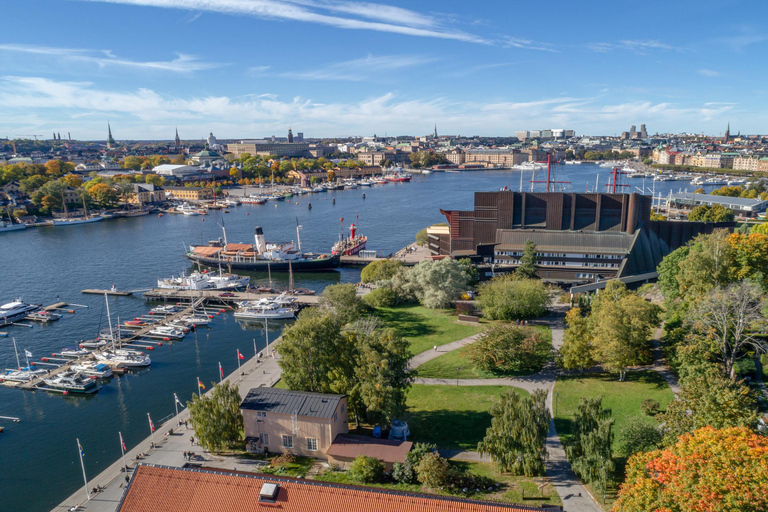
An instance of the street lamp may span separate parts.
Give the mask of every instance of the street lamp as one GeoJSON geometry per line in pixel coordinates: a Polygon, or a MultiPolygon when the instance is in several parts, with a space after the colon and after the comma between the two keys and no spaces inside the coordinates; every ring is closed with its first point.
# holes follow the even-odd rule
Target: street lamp
{"type": "Polygon", "coordinates": [[[459,373],[461,369],[462,368],[458,367],[456,368],[457,372],[457,376],[456,385],[459,386],[459,373]]]}

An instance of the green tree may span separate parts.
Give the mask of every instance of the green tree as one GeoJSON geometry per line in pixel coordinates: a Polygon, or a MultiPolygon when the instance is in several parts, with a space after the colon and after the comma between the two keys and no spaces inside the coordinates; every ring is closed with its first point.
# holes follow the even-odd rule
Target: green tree
{"type": "Polygon", "coordinates": [[[624,457],[629,457],[637,453],[646,452],[657,449],[661,446],[662,434],[658,426],[646,420],[636,418],[626,425],[619,436],[620,442],[619,454],[624,457]]]}
{"type": "Polygon", "coordinates": [[[717,204],[712,206],[704,205],[700,205],[693,208],[688,215],[688,221],[719,222],[728,222],[734,220],[734,211],[717,204]]]}
{"type": "Polygon", "coordinates": [[[383,462],[376,458],[363,455],[360,455],[350,464],[349,475],[355,481],[363,483],[377,483],[382,481],[385,467],[383,462]]]}
{"type": "Polygon", "coordinates": [[[341,361],[342,348],[341,327],[339,320],[332,315],[317,308],[310,308],[301,312],[295,323],[284,330],[279,345],[281,357],[279,363],[282,369],[281,378],[289,389],[317,392],[331,392],[330,377],[341,361]]]}
{"type": "Polygon", "coordinates": [[[470,278],[463,264],[451,258],[446,258],[438,261],[423,261],[402,273],[402,283],[393,281],[394,288],[402,291],[405,297],[412,296],[416,298],[422,306],[433,309],[447,307],[465,291],[470,278]]]}
{"type": "Polygon", "coordinates": [[[147,174],[145,177],[145,183],[160,187],[164,185],[165,180],[163,176],[158,175],[154,174],[147,174]]]}
{"type": "Polygon", "coordinates": [[[242,414],[239,408],[241,401],[238,387],[226,382],[214,386],[210,394],[201,397],[195,396],[187,404],[199,444],[208,450],[217,452],[242,440],[244,431],[242,414]]]}
{"type": "Polygon", "coordinates": [[[595,363],[593,355],[593,348],[592,335],[589,323],[589,319],[582,314],[582,310],[577,307],[570,310],[566,315],[565,320],[567,327],[563,334],[563,343],[559,353],[561,360],[562,367],[568,370],[578,370],[583,371],[592,367],[595,363]]]}
{"type": "Polygon", "coordinates": [[[550,300],[549,293],[545,285],[541,281],[534,279],[520,279],[517,274],[496,277],[480,285],[478,296],[478,304],[485,317],[494,320],[519,320],[535,318],[545,314],[550,300]]]}
{"type": "Polygon", "coordinates": [[[768,235],[768,222],[763,222],[753,226],[750,230],[750,233],[757,233],[761,234],[768,235]]]}
{"type": "Polygon", "coordinates": [[[669,254],[663,258],[657,269],[658,275],[658,284],[662,293],[667,299],[674,300],[681,296],[680,284],[677,277],[681,270],[681,266],[687,258],[690,251],[690,247],[686,245],[679,248],[669,254]]]}
{"type": "Polygon", "coordinates": [[[422,246],[426,246],[428,243],[428,235],[427,228],[423,228],[417,232],[415,239],[417,245],[422,246]]]}
{"type": "Polygon", "coordinates": [[[320,295],[319,304],[321,308],[332,311],[336,317],[343,325],[354,321],[361,317],[365,309],[365,305],[357,294],[356,286],[351,283],[345,283],[341,284],[328,285],[320,295]]]}
{"type": "Polygon", "coordinates": [[[377,288],[371,291],[362,297],[363,302],[367,305],[372,308],[387,307],[391,307],[397,304],[398,299],[397,292],[392,287],[384,285],[377,288]]]}
{"type": "Polygon", "coordinates": [[[492,417],[491,426],[487,429],[485,438],[478,445],[478,451],[489,455],[499,471],[522,475],[531,476],[545,474],[544,460],[547,454],[546,441],[551,416],[546,404],[547,391],[538,389],[529,397],[521,398],[520,395],[510,390],[500,395],[500,401],[493,404],[490,409],[492,417]]]}
{"type": "Polygon", "coordinates": [[[439,489],[448,486],[455,476],[455,472],[446,459],[442,458],[435,452],[430,452],[422,457],[416,468],[418,481],[423,484],[432,489],[439,489]]]}
{"type": "Polygon", "coordinates": [[[537,330],[509,324],[500,324],[492,327],[483,332],[480,339],[468,347],[468,358],[477,367],[486,371],[502,373],[528,371],[539,371],[550,358],[552,353],[551,342],[537,330]]]}
{"type": "Polygon", "coordinates": [[[611,417],[611,411],[602,408],[602,397],[596,398],[581,398],[578,408],[572,423],[572,436],[565,444],[565,451],[574,472],[583,480],[588,483],[592,483],[601,493],[605,491],[614,474],[615,464],[612,458],[611,444],[613,436],[612,429],[614,421],[611,417]]]}
{"type": "Polygon", "coordinates": [[[530,240],[526,240],[521,258],[520,259],[520,263],[515,272],[519,277],[531,279],[536,277],[536,266],[538,261],[537,256],[537,252],[535,244],[530,240]]]}
{"type": "Polygon", "coordinates": [[[361,282],[366,283],[374,283],[391,279],[403,266],[402,262],[389,258],[390,259],[377,260],[370,263],[363,268],[361,274],[361,282]]]}

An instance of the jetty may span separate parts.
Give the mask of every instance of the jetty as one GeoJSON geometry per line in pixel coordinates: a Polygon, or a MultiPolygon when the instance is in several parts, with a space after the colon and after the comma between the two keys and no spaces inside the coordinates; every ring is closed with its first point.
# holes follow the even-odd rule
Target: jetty
{"type": "MultiPolygon", "coordinates": [[[[231,307],[242,301],[256,301],[265,298],[275,297],[276,293],[261,293],[250,291],[239,292],[235,291],[229,292],[224,292],[220,290],[183,290],[161,289],[154,289],[144,293],[143,296],[148,300],[187,303],[194,301],[203,301],[199,304],[206,306],[213,306],[220,305],[231,307]]],[[[296,295],[296,303],[301,306],[314,305],[318,303],[319,297],[315,295],[296,295]]]]}
{"type": "Polygon", "coordinates": [[[372,262],[393,259],[399,261],[406,266],[414,266],[422,261],[428,261],[432,259],[432,254],[428,247],[412,244],[401,249],[395,253],[388,256],[383,256],[377,255],[376,251],[361,251],[356,255],[349,256],[345,255],[341,255],[341,266],[364,266],[372,262]]]}
{"type": "Polygon", "coordinates": [[[91,294],[116,296],[129,296],[133,295],[133,291],[120,291],[112,289],[85,289],[80,292],[83,294],[91,294]]]}

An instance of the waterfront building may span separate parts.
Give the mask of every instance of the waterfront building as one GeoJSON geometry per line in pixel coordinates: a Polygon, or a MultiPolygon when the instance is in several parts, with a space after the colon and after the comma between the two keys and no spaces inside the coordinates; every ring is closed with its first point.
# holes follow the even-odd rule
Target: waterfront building
{"type": "Polygon", "coordinates": [[[493,167],[510,168],[529,160],[530,155],[517,150],[505,149],[477,149],[466,151],[463,163],[471,164],[474,163],[482,163],[489,167],[493,167]]]}
{"type": "Polygon", "coordinates": [[[128,202],[131,204],[137,204],[160,203],[166,201],[166,194],[163,188],[147,183],[137,183],[133,185],[133,193],[128,196],[128,202]]]}
{"type": "Polygon", "coordinates": [[[261,387],[250,390],[240,406],[243,416],[246,441],[252,451],[280,453],[325,458],[327,452],[337,435],[348,433],[348,408],[346,395],[326,394],[261,387]]]}
{"type": "Polygon", "coordinates": [[[208,187],[177,187],[171,186],[165,188],[166,197],[170,199],[189,201],[189,200],[196,201],[201,201],[213,199],[213,189],[208,187]]]}
{"type": "Polygon", "coordinates": [[[199,512],[212,510],[233,511],[258,510],[279,510],[283,512],[307,512],[311,511],[334,512],[367,512],[376,511],[399,512],[530,512],[543,510],[538,507],[468,499],[449,495],[434,495],[363,486],[357,486],[314,480],[212,468],[204,469],[193,467],[180,468],[166,466],[138,464],[117,507],[117,512],[199,512]]]}
{"type": "Polygon", "coordinates": [[[376,150],[372,151],[361,151],[357,153],[356,158],[369,166],[377,166],[386,160],[390,160],[394,163],[396,159],[396,152],[392,150],[376,150]]]}
{"type": "Polygon", "coordinates": [[[433,255],[447,255],[456,258],[469,258],[480,265],[481,277],[487,279],[496,274],[513,271],[519,264],[526,243],[529,239],[537,246],[537,274],[543,279],[560,283],[592,281],[643,275],[655,276],[656,267],[665,256],[700,233],[708,233],[718,227],[733,227],[733,223],[650,221],[652,197],[638,194],[568,193],[555,192],[543,193],[500,191],[496,192],[475,192],[474,211],[440,210],[448,221],[448,230],[428,229],[429,245],[433,255]]]}
{"type": "Polygon", "coordinates": [[[310,156],[310,145],[305,142],[299,142],[285,143],[267,140],[254,140],[250,141],[246,140],[239,143],[233,143],[227,144],[227,151],[233,154],[237,158],[246,153],[251,155],[268,156],[273,155],[279,157],[303,157],[310,156]]]}
{"type": "Polygon", "coordinates": [[[759,199],[752,199],[737,197],[719,196],[713,195],[681,192],[679,193],[673,193],[667,198],[667,202],[672,206],[676,208],[687,209],[691,209],[696,206],[703,205],[710,206],[719,205],[732,210],[738,215],[749,217],[755,217],[758,213],[762,213],[768,209],[768,201],[759,199]]]}

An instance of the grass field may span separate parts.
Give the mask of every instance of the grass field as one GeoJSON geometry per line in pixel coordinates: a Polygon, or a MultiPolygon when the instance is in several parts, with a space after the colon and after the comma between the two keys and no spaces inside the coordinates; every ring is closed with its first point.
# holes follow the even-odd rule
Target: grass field
{"type": "Polygon", "coordinates": [[[524,396],[528,396],[527,391],[507,386],[447,386],[413,385],[407,400],[408,410],[402,418],[408,423],[411,434],[411,440],[434,443],[440,448],[471,450],[476,450],[477,443],[483,439],[492,417],[488,411],[492,403],[498,400],[499,395],[506,390],[513,390],[524,396]]]}
{"type": "Polygon", "coordinates": [[[483,321],[478,325],[458,322],[453,310],[435,310],[413,305],[402,305],[389,308],[377,308],[376,315],[387,325],[398,330],[399,334],[410,341],[412,354],[416,355],[427,350],[432,349],[434,345],[440,346],[472,335],[482,331],[487,327],[488,323],[483,321]]]}
{"type": "MultiPolygon", "coordinates": [[[[456,350],[452,351],[425,363],[417,368],[419,377],[430,378],[457,378],[457,367],[462,369],[458,372],[460,378],[467,378],[484,379],[527,375],[532,372],[518,372],[496,373],[489,372],[475,367],[471,362],[467,356],[469,345],[456,350]]],[[[546,334],[551,344],[551,330],[546,326],[535,326],[534,328],[546,334]]]]}

